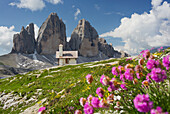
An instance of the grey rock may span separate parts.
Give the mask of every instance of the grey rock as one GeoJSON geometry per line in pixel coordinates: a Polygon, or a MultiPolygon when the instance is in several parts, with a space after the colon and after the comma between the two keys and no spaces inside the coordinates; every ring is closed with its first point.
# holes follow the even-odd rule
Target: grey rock
{"type": "Polygon", "coordinates": [[[93,57],[97,55],[98,55],[99,51],[98,50],[98,34],[96,30],[91,26],[89,22],[84,19],[83,19],[81,20],[80,20],[77,26],[74,30],[71,35],[71,38],[69,42],[69,46],[71,50],[78,50],[79,54],[80,55],[84,57],[93,57]]]}
{"type": "Polygon", "coordinates": [[[123,57],[127,57],[131,56],[126,53],[122,51],[119,52],[119,51],[114,50],[113,46],[112,48],[112,44],[108,44],[104,38],[99,38],[98,47],[99,47],[99,51],[100,51],[104,54],[110,58],[119,58],[123,57]]]}
{"type": "Polygon", "coordinates": [[[111,44],[107,44],[106,40],[103,38],[99,38],[98,46],[100,51],[104,53],[104,54],[110,58],[115,57],[116,53],[119,54],[121,54],[119,52],[115,51],[111,44]]]}
{"type": "Polygon", "coordinates": [[[59,47],[59,44],[63,44],[64,50],[66,46],[66,29],[65,25],[62,20],[61,18],[60,20],[56,13],[51,13],[42,25],[39,30],[37,41],[37,45],[36,49],[39,55],[40,54],[55,54],[59,47]]]}
{"type": "Polygon", "coordinates": [[[104,54],[103,53],[99,51],[99,53],[95,56],[91,57],[87,57],[79,56],[77,60],[78,63],[90,62],[104,60],[109,59],[109,57],[104,54]]]}
{"type": "Polygon", "coordinates": [[[121,59],[123,57],[129,57],[132,56],[123,51],[120,51],[121,55],[121,59]]]}
{"type": "Polygon", "coordinates": [[[30,54],[34,53],[35,48],[35,44],[34,29],[34,24],[32,23],[25,29],[23,26],[20,33],[18,34],[14,34],[13,39],[13,47],[11,53],[21,53],[30,54]]]}

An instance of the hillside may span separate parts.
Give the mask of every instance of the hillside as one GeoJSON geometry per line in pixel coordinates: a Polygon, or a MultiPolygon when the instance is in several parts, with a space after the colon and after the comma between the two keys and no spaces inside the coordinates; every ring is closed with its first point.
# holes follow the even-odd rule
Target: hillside
{"type": "MultiPolygon", "coordinates": [[[[131,64],[134,66],[138,64],[138,60],[141,56],[132,57],[132,60],[126,58],[110,59],[102,61],[85,63],[76,65],[69,65],[61,67],[53,67],[40,70],[35,70],[22,75],[21,74],[8,78],[0,79],[0,114],[6,114],[13,113],[11,114],[19,113],[28,114],[30,113],[35,114],[38,112],[39,108],[43,106],[46,107],[46,113],[73,113],[77,109],[83,110],[83,107],[79,105],[79,99],[82,97],[87,98],[89,94],[96,96],[96,90],[100,85],[107,91],[107,87],[103,87],[101,83],[99,83],[101,75],[105,75],[111,78],[118,78],[112,74],[112,67],[118,67],[119,65],[124,66],[127,64],[131,64]],[[86,74],[91,74],[94,80],[91,84],[87,84],[86,79],[86,74]]],[[[170,49],[167,49],[164,53],[160,52],[156,52],[154,55],[161,60],[163,59],[160,57],[170,54],[170,49]]],[[[170,72],[167,72],[167,81],[170,80],[170,72]]],[[[133,111],[124,106],[124,110],[128,112],[129,111],[133,111]]],[[[99,108],[100,109],[95,109],[96,112],[104,110],[99,108]]],[[[118,93],[115,92],[114,95],[118,97],[118,93]]],[[[128,87],[129,91],[127,93],[132,90],[128,87]]],[[[168,106],[167,110],[170,111],[170,109],[168,106]]],[[[126,83],[132,83],[131,81],[126,83]]],[[[112,107],[111,109],[116,110],[112,107]]],[[[166,100],[170,101],[170,99],[166,100]]],[[[129,98],[124,98],[127,99],[129,98]]]]}

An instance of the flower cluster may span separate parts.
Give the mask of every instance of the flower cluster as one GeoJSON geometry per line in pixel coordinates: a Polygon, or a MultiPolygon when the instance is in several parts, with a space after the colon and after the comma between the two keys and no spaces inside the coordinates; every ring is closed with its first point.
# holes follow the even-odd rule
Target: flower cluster
{"type": "Polygon", "coordinates": [[[43,113],[46,109],[46,107],[42,107],[38,110],[38,114],[39,114],[43,113]]]}
{"type": "Polygon", "coordinates": [[[164,79],[166,79],[167,78],[165,70],[163,70],[160,68],[153,68],[151,72],[151,76],[152,80],[156,81],[157,82],[161,82],[162,81],[163,83],[164,79]]]}
{"type": "Polygon", "coordinates": [[[162,108],[158,106],[157,107],[156,109],[152,109],[150,113],[153,114],[168,114],[168,112],[162,112],[162,108]]]}
{"type": "Polygon", "coordinates": [[[93,76],[90,74],[89,73],[86,77],[88,85],[89,84],[91,84],[93,80],[93,76]]]}
{"type": "Polygon", "coordinates": [[[81,110],[77,110],[76,109],[75,114],[82,114],[82,111],[81,110]]]}
{"type": "Polygon", "coordinates": [[[104,94],[104,92],[103,88],[99,87],[98,89],[97,87],[96,93],[97,93],[99,97],[103,98],[104,94]]]}
{"type": "MultiPolygon", "coordinates": [[[[132,100],[124,101],[122,100],[127,100],[127,98],[124,99],[124,94],[123,92],[128,92],[125,94],[129,94],[130,98],[134,98],[133,100],[133,104],[137,110],[137,111],[142,112],[149,112],[152,114],[169,114],[166,112],[164,113],[161,107],[157,107],[156,109],[151,109],[153,108],[153,104],[154,102],[152,97],[150,99],[150,93],[148,93],[156,90],[161,86],[159,85],[154,86],[156,85],[152,81],[156,82],[156,84],[160,84],[159,82],[164,82],[167,77],[167,72],[170,68],[170,55],[165,56],[162,60],[155,57],[151,54],[149,50],[144,50],[141,52],[142,56],[137,59],[133,60],[131,59],[133,58],[126,59],[126,62],[133,62],[135,61],[135,64],[121,64],[116,67],[112,67],[111,72],[111,73],[113,77],[104,75],[104,73],[100,78],[100,83],[105,87],[99,87],[96,89],[96,93],[95,97],[91,95],[89,95],[86,100],[86,98],[80,98],[80,103],[84,108],[84,113],[87,114],[93,114],[95,109],[104,108],[114,107],[115,110],[119,110],[121,106],[121,102],[129,102],[129,104],[132,104],[132,100]],[[116,101],[115,94],[119,96],[118,92],[121,96],[123,94],[118,100],[120,101],[116,101]],[[154,90],[152,90],[151,86],[153,86],[157,88],[154,90]],[[141,93],[145,93],[143,94],[138,94],[138,90],[141,93]],[[114,104],[117,106],[110,106],[114,104]],[[136,60],[138,60],[138,62],[136,62],[136,60]],[[135,98],[132,96],[136,96],[135,98]],[[134,87],[137,86],[136,88],[134,87]]],[[[88,85],[89,84],[91,84],[93,80],[93,76],[89,73],[86,77],[88,85]]],[[[155,96],[151,92],[151,96],[155,96]]],[[[127,105],[126,108],[130,108],[127,105]]],[[[75,113],[78,114],[78,111],[75,113]]],[[[82,113],[81,111],[80,114],[82,113]]]]}
{"type": "Polygon", "coordinates": [[[138,94],[133,101],[136,109],[140,112],[148,112],[152,109],[153,105],[153,103],[154,102],[150,101],[149,96],[148,94],[144,95],[146,94],[140,95],[142,94],[138,94]]]}
{"type": "MultiPolygon", "coordinates": [[[[89,95],[84,105],[83,105],[84,109],[84,113],[87,114],[93,114],[94,110],[94,108],[105,108],[109,107],[109,105],[108,101],[110,101],[114,99],[111,97],[107,99],[109,100],[106,100],[102,99],[100,101],[98,97],[94,97],[91,95],[89,95]]],[[[85,102],[82,103],[81,101],[80,104],[82,104],[85,102]]],[[[80,99],[84,99],[86,98],[82,98],[80,99]]]]}
{"type": "Polygon", "coordinates": [[[159,67],[160,63],[159,60],[155,61],[154,59],[150,59],[149,61],[148,59],[147,65],[146,65],[148,69],[151,69],[159,67]]]}
{"type": "Polygon", "coordinates": [[[164,57],[162,63],[163,61],[164,68],[165,66],[168,71],[170,67],[170,55],[166,55],[168,56],[164,57]]]}

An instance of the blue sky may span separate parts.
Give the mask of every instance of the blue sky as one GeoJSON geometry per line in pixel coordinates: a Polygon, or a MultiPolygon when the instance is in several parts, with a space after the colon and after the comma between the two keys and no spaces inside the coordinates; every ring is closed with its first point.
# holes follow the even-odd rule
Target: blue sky
{"type": "Polygon", "coordinates": [[[0,0],[0,12],[1,16],[0,21],[0,55],[7,53],[11,50],[12,44],[12,37],[14,33],[19,32],[22,26],[26,26],[33,21],[39,28],[51,12],[56,12],[66,25],[66,31],[67,37],[70,37],[72,32],[80,19],[84,18],[90,22],[92,26],[96,29],[100,37],[104,37],[109,43],[113,43],[114,48],[124,50],[132,54],[138,53],[142,49],[149,48],[155,46],[170,45],[170,35],[168,34],[170,30],[170,0],[0,0]],[[146,43],[144,36],[148,39],[146,43]],[[160,39],[163,42],[158,43],[160,39]],[[156,39],[156,43],[152,42],[156,39]]]}

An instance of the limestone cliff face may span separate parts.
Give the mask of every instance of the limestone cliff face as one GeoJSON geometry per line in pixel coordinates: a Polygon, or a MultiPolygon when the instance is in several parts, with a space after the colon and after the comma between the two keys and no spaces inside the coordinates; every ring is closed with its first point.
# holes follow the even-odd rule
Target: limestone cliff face
{"type": "Polygon", "coordinates": [[[98,34],[96,30],[91,26],[89,22],[84,19],[80,20],[77,26],[74,30],[71,35],[71,38],[69,42],[69,46],[71,50],[78,50],[79,54],[80,55],[86,57],[92,57],[98,55],[99,51],[98,50],[98,34]]]}
{"type": "Polygon", "coordinates": [[[32,23],[25,29],[23,26],[20,33],[18,34],[14,34],[13,39],[13,47],[11,52],[14,53],[21,53],[30,54],[34,53],[35,47],[35,39],[34,28],[34,24],[32,23]]]}
{"type": "Polygon", "coordinates": [[[56,13],[51,13],[46,20],[42,25],[39,30],[37,41],[36,49],[39,54],[55,54],[59,47],[59,44],[63,44],[64,50],[66,46],[66,29],[65,25],[61,19],[60,20],[56,13]]]}
{"type": "Polygon", "coordinates": [[[111,44],[108,44],[104,38],[99,38],[98,47],[99,47],[99,51],[100,51],[104,54],[110,58],[115,57],[117,57],[118,54],[120,56],[121,53],[118,52],[114,50],[114,49],[111,44]]]}

